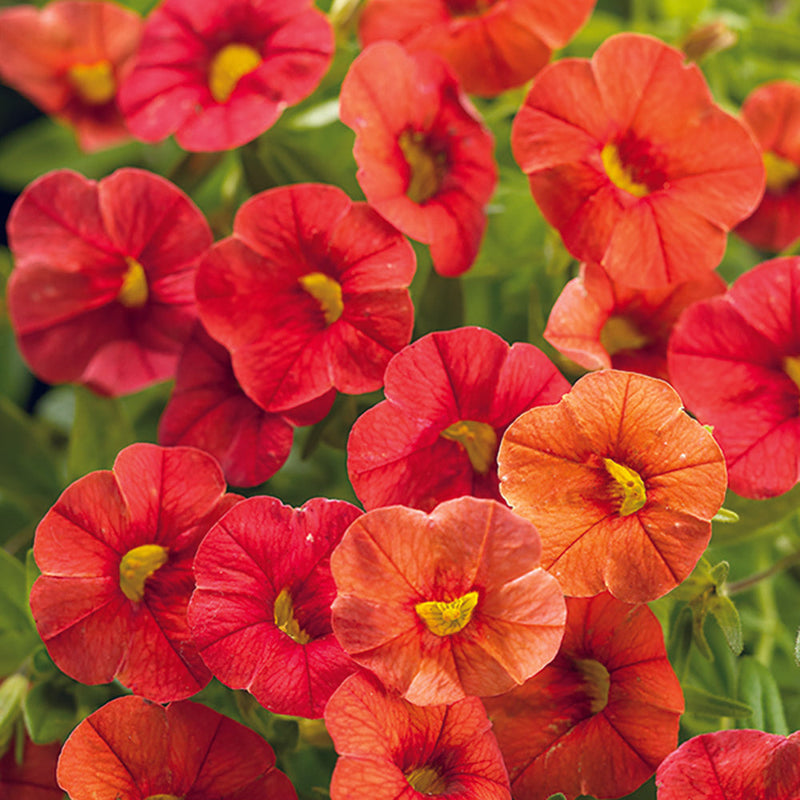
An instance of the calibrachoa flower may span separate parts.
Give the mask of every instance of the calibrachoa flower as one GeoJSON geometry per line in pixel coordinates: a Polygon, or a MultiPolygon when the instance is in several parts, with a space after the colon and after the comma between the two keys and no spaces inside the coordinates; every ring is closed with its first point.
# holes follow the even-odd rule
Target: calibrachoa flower
{"type": "Polygon", "coordinates": [[[436,272],[453,277],[468,270],[477,254],[486,224],[485,208],[497,183],[497,169],[493,155],[493,140],[443,60],[428,51],[410,54],[395,42],[381,42],[370,46],[355,59],[344,79],[340,97],[340,119],[356,132],[354,155],[359,167],[357,178],[371,206],[405,234],[428,245],[436,272]]]}
{"type": "Polygon", "coordinates": [[[216,0],[212,4],[189,0],[167,0],[148,17],[134,69],[120,90],[120,106],[132,134],[148,143],[161,140],[174,133],[182,148],[194,151],[213,151],[234,148],[257,137],[275,122],[286,107],[297,103],[314,90],[329,66],[334,48],[332,31],[326,17],[308,0],[216,0]]]}
{"type": "Polygon", "coordinates": [[[354,423],[348,443],[348,472],[356,494],[367,509],[385,505],[400,504],[429,511],[439,502],[466,494],[500,500],[496,464],[497,446],[507,425],[531,406],[557,402],[570,386],[545,355],[531,344],[518,343],[511,346],[491,331],[472,327],[428,334],[399,352],[390,362],[385,373],[385,400],[367,411],[354,423]]]}
{"type": "Polygon", "coordinates": [[[115,678],[135,692],[161,702],[188,697],[203,687],[211,677],[192,643],[185,612],[194,586],[192,564],[198,544],[211,525],[240,498],[226,494],[222,470],[212,457],[194,448],[164,448],[148,444],[134,444],[121,451],[112,469],[93,472],[70,485],[38,526],[32,552],[42,573],[32,587],[30,602],[37,629],[57,667],[83,684],[107,683],[115,678]]]}
{"type": "Polygon", "coordinates": [[[130,137],[116,104],[117,89],[130,67],[141,36],[142,21],[139,15],[115,3],[98,0],[56,0],[40,10],[29,5],[14,6],[0,12],[0,78],[28,98],[48,114],[53,115],[73,126],[80,146],[85,150],[94,150],[110,146],[130,137]]]}
{"type": "Polygon", "coordinates": [[[685,742],[663,761],[656,774],[657,800],[684,800],[690,797],[694,800],[798,800],[800,796],[800,731],[786,737],[757,730],[724,730],[697,736],[685,742]]]}
{"type": "Polygon", "coordinates": [[[783,250],[800,237],[800,84],[787,81],[777,81],[757,88],[749,95],[742,108],[742,118],[754,133],[762,149],[766,176],[766,187],[763,199],[753,214],[737,226],[736,233],[757,247],[773,251],[783,250]]]}
{"type": "Polygon", "coordinates": [[[566,246],[575,257],[601,264],[615,281],[642,289],[689,280],[717,266],[723,255],[728,231],[755,208],[763,193],[764,171],[759,150],[745,126],[715,105],[698,66],[684,63],[681,52],[655,39],[637,34],[619,34],[604,41],[591,60],[564,58],[541,71],[514,122],[511,145],[516,159],[529,178],[532,193],[546,219],[559,230],[566,246]]]}
{"type": "Polygon", "coordinates": [[[677,746],[679,721],[684,705],[680,684],[667,658],[660,623],[646,605],[627,605],[604,593],[591,598],[567,598],[567,624],[561,649],[553,662],[523,685],[499,697],[484,700],[510,776],[515,800],[543,800],[560,791],[570,800],[582,794],[611,799],[628,794],[650,777],[662,760],[677,746]]]}
{"type": "Polygon", "coordinates": [[[28,185],[13,207],[8,224],[9,244],[16,263],[7,287],[8,310],[20,350],[34,373],[49,383],[79,382],[107,395],[127,394],[173,375],[183,344],[195,324],[194,280],[197,261],[213,240],[206,219],[186,195],[162,177],[137,169],[121,169],[97,183],[67,169],[51,172],[28,185]]]}
{"type": "Polygon", "coordinates": [[[612,368],[647,374],[667,381],[667,344],[674,325],[684,308],[696,301],[724,292],[727,286],[716,272],[704,272],[694,280],[648,290],[637,290],[612,281],[603,269],[595,264],[581,264],[580,275],[567,284],[553,306],[544,333],[544,338],[563,354],[587,369],[612,368]]]}
{"type": "Polygon", "coordinates": [[[682,410],[680,398],[666,382],[633,373],[607,370],[583,376],[557,405],[533,408],[519,417],[505,432],[498,454],[499,489],[512,508],[535,524],[542,535],[542,566],[558,578],[567,596],[592,596],[606,589],[625,602],[649,601],[666,593],[687,577],[704,551],[711,536],[711,519],[721,506],[727,485],[724,458],[711,434],[682,410]]]}
{"type": "Polygon", "coordinates": [[[338,593],[333,605],[333,630],[346,652],[412,703],[426,705],[455,702],[467,695],[490,695],[504,692],[536,673],[554,657],[562,637],[565,615],[564,599],[556,580],[539,568],[540,542],[535,527],[495,501],[464,497],[442,503],[429,514],[399,506],[370,510],[349,527],[330,559],[338,593]]]}
{"type": "Polygon", "coordinates": [[[139,697],[125,696],[111,701],[82,721],[67,739],[58,763],[57,780],[72,800],[208,800],[296,800],[296,793],[287,776],[275,768],[275,756],[269,744],[257,733],[205,706],[187,701],[170,703],[166,708],[139,697]]]}
{"type": "Polygon", "coordinates": [[[215,676],[232,688],[249,690],[262,705],[276,713],[307,717],[321,717],[327,700],[339,684],[358,667],[344,652],[332,633],[330,607],[336,592],[330,569],[330,553],[339,542],[347,526],[361,514],[358,508],[341,500],[313,499],[296,510],[271,497],[255,497],[242,501],[210,530],[198,551],[194,566],[197,586],[189,608],[189,619],[197,648],[215,676]]]}
{"type": "Polygon", "coordinates": [[[56,783],[56,765],[62,745],[58,742],[45,745],[35,745],[26,735],[22,751],[22,763],[17,763],[13,740],[0,760],[0,800],[63,800],[63,793],[56,783]]]}
{"type": "Polygon", "coordinates": [[[333,388],[353,395],[381,388],[384,369],[392,355],[410,341],[413,323],[413,309],[407,288],[415,273],[415,257],[410,243],[365,203],[353,203],[338,187],[318,184],[283,186],[257,195],[243,204],[235,218],[233,235],[214,245],[199,266],[196,287],[200,316],[208,332],[231,352],[234,372],[245,393],[267,411],[285,411],[320,397],[333,388]]]}
{"type": "Polygon", "coordinates": [[[391,0],[368,0],[359,20],[359,38],[366,45],[381,39],[399,40],[410,52],[432,50],[446,59],[458,76],[466,91],[483,95],[496,95],[509,88],[521,85],[531,78],[548,62],[553,50],[563,47],[586,21],[596,0],[576,0],[556,6],[536,0],[408,0],[401,5],[391,0]]]}
{"type": "Polygon", "coordinates": [[[325,722],[339,756],[332,777],[330,790],[332,800],[345,800],[367,796],[375,800],[425,800],[430,797],[452,800],[510,800],[508,777],[486,713],[477,698],[467,697],[452,704],[421,707],[411,704],[385,688],[372,676],[362,672],[349,678],[332,696],[325,710],[325,722]]]}
{"type": "Polygon", "coordinates": [[[726,457],[731,490],[743,496],[757,498],[771,497],[787,491],[800,480],[800,290],[800,257],[768,260],[740,277],[725,295],[701,301],[688,308],[676,326],[669,345],[669,369],[672,380],[687,407],[702,422],[713,426],[714,434],[726,457]]]}

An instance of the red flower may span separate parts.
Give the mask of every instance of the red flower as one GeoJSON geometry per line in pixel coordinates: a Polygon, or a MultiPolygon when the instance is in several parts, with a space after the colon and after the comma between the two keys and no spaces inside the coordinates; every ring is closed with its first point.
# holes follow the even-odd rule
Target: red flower
{"type": "Polygon", "coordinates": [[[354,155],[359,167],[357,179],[369,202],[380,214],[408,236],[430,245],[434,267],[441,275],[454,276],[469,270],[477,253],[486,224],[485,206],[492,194],[497,181],[497,170],[493,156],[493,140],[442,59],[431,53],[408,54],[399,44],[384,42],[369,46],[352,64],[341,86],[340,119],[356,132],[354,155]]]}
{"type": "MultiPolygon", "coordinates": [[[[658,765],[677,745],[679,721],[684,705],[681,687],[667,658],[660,623],[645,605],[629,606],[604,593],[589,599],[567,598],[567,625],[561,649],[552,663],[522,686],[502,696],[484,700],[511,779],[513,795],[518,800],[543,800],[560,791],[570,800],[582,794],[612,799],[632,792],[652,775],[658,765]]],[[[696,797],[689,791],[680,800],[696,797]]]]}
{"type": "Polygon", "coordinates": [[[587,369],[612,368],[641,373],[667,380],[667,344],[674,325],[682,310],[693,302],[725,291],[726,283],[714,272],[706,272],[694,280],[649,290],[635,290],[612,281],[601,267],[594,264],[582,264],[579,276],[567,284],[552,308],[544,334],[545,339],[563,354],[587,369]]]}
{"type": "Polygon", "coordinates": [[[762,149],[766,176],[766,189],[763,199],[753,214],[737,226],[736,233],[755,246],[766,250],[779,251],[788,247],[800,237],[800,84],[787,81],[777,81],[757,88],[749,95],[742,108],[742,118],[754,133],[762,149]]]}
{"type": "Polygon", "coordinates": [[[330,559],[338,594],[333,604],[333,630],[346,652],[412,703],[426,705],[455,702],[467,695],[495,695],[527,680],[554,657],[562,636],[565,612],[564,600],[556,581],[538,568],[540,543],[534,527],[495,501],[463,497],[444,502],[429,514],[399,506],[370,510],[351,525],[330,559]]]}
{"type": "Polygon", "coordinates": [[[337,642],[331,630],[330,606],[336,592],[330,569],[329,557],[348,525],[362,513],[344,500],[311,499],[301,509],[293,509],[270,497],[254,497],[243,501],[210,530],[197,553],[195,568],[197,585],[188,613],[196,645],[215,676],[233,689],[247,689],[263,706],[276,713],[307,717],[321,717],[329,696],[356,667],[337,642]]]}
{"type": "Polygon", "coordinates": [[[201,318],[208,332],[231,352],[234,372],[246,394],[267,411],[285,411],[320,397],[332,388],[354,394],[376,390],[382,385],[384,368],[393,354],[410,340],[414,314],[407,288],[415,272],[415,258],[409,242],[364,203],[352,203],[340,189],[331,186],[308,184],[282,187],[256,195],[242,205],[234,221],[234,235],[214,245],[199,266],[196,289],[201,318]]]}
{"type": "Polygon", "coordinates": [[[648,289],[687,280],[715,267],[723,256],[728,231],[755,208],[763,192],[764,172],[759,151],[744,125],[715,106],[699,67],[685,64],[681,52],[655,39],[637,34],[622,34],[607,38],[591,60],[564,59],[544,69],[537,78],[512,128],[512,149],[519,164],[529,176],[532,194],[547,220],[558,229],[568,250],[579,259],[600,263],[615,282],[648,289]]]}
{"type": "Polygon", "coordinates": [[[302,100],[313,91],[329,66],[333,51],[333,35],[326,17],[307,0],[288,0],[267,3],[250,0],[216,0],[212,4],[191,0],[167,0],[148,17],[134,70],[121,88],[120,106],[133,135],[147,142],[159,141],[174,133],[182,148],[194,151],[211,151],[235,148],[257,137],[275,123],[283,109],[302,100]]]}
{"type": "Polygon", "coordinates": [[[92,150],[108,147],[130,137],[116,104],[117,87],[129,70],[142,33],[142,21],[139,15],[114,3],[100,0],[56,0],[40,10],[32,6],[14,6],[0,12],[0,78],[28,98],[48,114],[53,115],[73,126],[82,149],[92,150]]]}
{"type": "Polygon", "coordinates": [[[121,169],[97,183],[65,169],[49,173],[28,186],[12,208],[8,226],[9,244],[17,264],[8,281],[8,309],[21,351],[34,373],[50,383],[81,382],[102,393],[118,395],[136,391],[152,383],[172,377],[184,341],[190,334],[196,319],[193,285],[197,260],[213,241],[207,222],[188,197],[165,179],[138,169],[121,169]]]}
{"type": "Polygon", "coordinates": [[[22,762],[17,763],[13,741],[0,760],[0,800],[63,800],[64,796],[56,781],[56,765],[62,744],[35,745],[26,735],[22,751],[23,755],[22,762]]]}
{"type": "Polygon", "coordinates": [[[125,696],[111,701],[82,721],[66,741],[58,765],[58,783],[74,800],[95,799],[155,800],[224,798],[228,800],[296,800],[296,794],[286,775],[275,768],[275,756],[269,744],[255,732],[207,707],[187,701],[172,703],[165,708],[139,697],[125,696]]]}
{"type": "Polygon", "coordinates": [[[400,504],[429,511],[439,502],[464,495],[493,498],[503,502],[499,492],[496,465],[497,446],[507,425],[521,413],[534,405],[555,403],[570,386],[546,357],[532,345],[518,343],[510,346],[493,332],[478,328],[462,328],[457,330],[428,334],[399,352],[390,362],[385,373],[385,401],[368,410],[354,423],[348,443],[348,472],[356,494],[367,509],[385,505],[400,504]]]}
{"type": "Polygon", "coordinates": [[[656,774],[656,782],[659,800],[685,800],[688,796],[695,800],[800,800],[800,731],[788,737],[766,733],[759,730],[724,730],[697,736],[685,742],[663,761],[656,774]]]}
{"type": "Polygon", "coordinates": [[[707,546],[711,533],[711,518],[719,510],[725,494],[726,476],[723,456],[709,432],[683,412],[680,398],[667,383],[641,375],[610,370],[584,375],[557,405],[533,408],[519,417],[506,431],[497,454],[501,493],[515,511],[534,523],[542,534],[542,566],[558,578],[567,596],[592,596],[606,589],[625,602],[651,601],[672,589],[690,573],[707,546]]]}
{"type": "Polygon", "coordinates": [[[669,345],[669,370],[674,384],[685,404],[702,422],[713,426],[714,434],[725,456],[732,491],[751,498],[771,497],[787,491],[800,480],[800,282],[800,257],[769,260],[741,276],[726,294],[699,302],[688,308],[676,326],[669,345]]]}
{"type": "Polygon", "coordinates": [[[556,6],[536,0],[407,0],[400,6],[393,0],[370,0],[364,8],[359,23],[359,37],[365,46],[381,39],[399,40],[411,52],[434,51],[446,59],[468,92],[484,95],[497,95],[509,88],[521,85],[531,78],[548,62],[553,50],[563,47],[586,21],[596,0],[577,0],[556,6]]]}
{"type": "Polygon", "coordinates": [[[478,698],[468,697],[449,705],[418,707],[386,690],[374,677],[362,672],[349,678],[333,695],[325,710],[325,722],[339,756],[332,776],[330,792],[332,800],[347,800],[358,797],[369,797],[375,800],[424,800],[431,797],[453,800],[510,800],[508,777],[488,719],[478,698]]]}
{"type": "Polygon", "coordinates": [[[187,697],[203,687],[211,679],[191,640],[185,612],[194,586],[192,564],[197,546],[209,527],[240,498],[226,494],[221,468],[208,454],[189,448],[162,448],[148,444],[133,444],[119,454],[112,469],[93,472],[70,485],[39,524],[34,543],[34,555],[42,574],[33,585],[30,602],[39,633],[58,668],[87,685],[108,682],[115,678],[134,691],[160,702],[187,697]]]}

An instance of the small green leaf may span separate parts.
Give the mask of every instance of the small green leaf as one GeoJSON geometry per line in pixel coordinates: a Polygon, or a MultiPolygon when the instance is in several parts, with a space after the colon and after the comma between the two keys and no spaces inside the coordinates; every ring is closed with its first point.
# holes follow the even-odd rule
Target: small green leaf
{"type": "Polygon", "coordinates": [[[740,663],[738,697],[753,708],[753,717],[745,723],[750,727],[781,735],[788,735],[789,732],[780,691],[770,671],[753,657],[748,656],[741,659],[740,663]]]}
{"type": "Polygon", "coordinates": [[[63,741],[78,721],[78,710],[74,696],[65,689],[56,685],[56,681],[48,681],[35,684],[28,693],[23,706],[25,724],[31,740],[37,744],[46,744],[56,741],[63,741]]]}
{"type": "Polygon", "coordinates": [[[15,731],[17,719],[20,713],[25,696],[28,691],[28,681],[22,674],[16,674],[8,677],[0,686],[0,758],[5,753],[15,731]]]}
{"type": "Polygon", "coordinates": [[[753,710],[750,705],[731,698],[723,697],[694,686],[687,686],[683,688],[686,712],[713,717],[722,717],[745,718],[753,715],[753,710]]]}
{"type": "Polygon", "coordinates": [[[723,632],[731,651],[737,656],[742,653],[743,645],[742,628],[740,618],[735,605],[729,597],[715,594],[708,602],[708,611],[713,615],[723,632]]]}
{"type": "Polygon", "coordinates": [[[671,627],[668,645],[669,659],[677,676],[681,678],[685,673],[688,665],[693,637],[693,616],[691,610],[688,606],[683,606],[677,616],[674,623],[671,627]]]}
{"type": "Polygon", "coordinates": [[[712,518],[712,522],[729,523],[735,523],[739,521],[740,517],[735,511],[722,507],[712,518]]]}

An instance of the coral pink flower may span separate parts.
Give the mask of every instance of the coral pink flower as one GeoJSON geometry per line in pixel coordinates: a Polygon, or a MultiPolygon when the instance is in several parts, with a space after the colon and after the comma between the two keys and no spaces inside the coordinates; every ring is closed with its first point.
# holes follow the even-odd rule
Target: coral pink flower
{"type": "Polygon", "coordinates": [[[397,43],[383,42],[368,47],[352,64],[341,86],[340,119],[356,132],[354,155],[359,167],[357,179],[369,203],[404,234],[429,245],[434,266],[441,275],[454,276],[465,272],[474,262],[486,225],[485,207],[497,183],[497,170],[493,155],[493,140],[442,59],[431,53],[409,54],[397,43]]]}
{"type": "Polygon", "coordinates": [[[725,295],[701,301],[688,308],[676,326],[669,344],[669,372],[686,406],[704,423],[713,426],[714,435],[724,452],[732,491],[752,499],[770,497],[789,491],[800,479],[800,257],[768,260],[740,277],[725,295]]]}
{"type": "Polygon", "coordinates": [[[163,178],[138,169],[121,169],[97,183],[69,170],[52,171],[28,186],[12,208],[7,230],[15,267],[8,281],[8,310],[21,352],[35,374],[50,383],[79,382],[105,394],[121,395],[173,376],[182,346],[195,324],[194,279],[197,260],[211,244],[212,236],[204,217],[187,196],[163,178]]]}
{"type": "Polygon", "coordinates": [[[469,696],[452,704],[423,707],[413,705],[385,689],[374,677],[362,672],[346,680],[332,697],[325,711],[325,722],[339,756],[331,781],[331,800],[347,800],[358,797],[369,797],[376,800],[424,800],[430,797],[452,800],[510,800],[508,777],[489,721],[478,699],[469,696]]]}
{"type": "Polygon", "coordinates": [[[174,133],[180,146],[190,151],[213,151],[234,148],[257,137],[275,123],[285,107],[298,103],[315,89],[331,62],[334,36],[326,17],[308,0],[283,0],[274,3],[261,0],[216,0],[212,4],[190,0],[166,0],[148,18],[134,69],[120,90],[120,108],[133,135],[147,142],[159,141],[174,133]]]}
{"type": "Polygon", "coordinates": [[[442,503],[429,514],[399,506],[371,510],[351,524],[330,560],[338,593],[333,605],[333,630],[346,652],[412,703],[426,705],[455,702],[467,695],[495,695],[523,682],[553,659],[562,638],[565,615],[564,599],[556,581],[539,568],[540,540],[533,526],[496,501],[463,497],[442,503]]]}
{"type": "Polygon", "coordinates": [[[33,553],[42,573],[32,588],[30,602],[38,630],[58,668],[84,684],[106,683],[115,678],[135,692],[161,702],[187,697],[202,688],[211,677],[192,643],[185,612],[194,586],[192,564],[198,544],[211,525],[240,498],[226,494],[222,471],[214,458],[193,448],[163,448],[148,444],[133,444],[119,454],[112,469],[93,472],[70,485],[38,526],[33,553]]]}
{"type": "Polygon", "coordinates": [[[693,302],[724,292],[727,284],[714,272],[705,272],[693,280],[660,288],[645,290],[632,289],[612,281],[600,266],[593,264],[582,264],[579,277],[568,282],[552,308],[544,334],[545,339],[564,355],[587,369],[612,368],[636,372],[667,380],[667,344],[674,325],[682,310],[693,302]]]}
{"type": "MultiPolygon", "coordinates": [[[[668,660],[659,621],[645,605],[630,606],[604,593],[588,599],[567,598],[567,625],[561,649],[551,664],[520,687],[502,696],[484,700],[508,770],[515,800],[543,800],[560,791],[570,800],[582,794],[611,799],[630,793],[651,776],[660,762],[677,746],[679,719],[684,707],[680,684],[668,660]]],[[[695,797],[690,791],[683,798],[695,797]]]]}
{"type": "Polygon", "coordinates": [[[749,95],[742,108],[742,118],[754,133],[762,149],[766,175],[766,190],[761,203],[751,216],[737,226],[736,233],[755,246],[769,251],[779,251],[788,247],[800,237],[800,84],[787,81],[777,81],[757,88],[749,95]]]}
{"type": "Polygon", "coordinates": [[[327,700],[339,684],[358,667],[344,652],[332,633],[330,607],[336,592],[330,569],[330,554],[347,528],[362,512],[347,502],[314,498],[295,510],[270,497],[255,497],[242,501],[210,530],[198,551],[194,566],[197,584],[189,609],[189,619],[196,646],[215,676],[234,689],[247,689],[263,706],[276,713],[307,717],[321,717],[327,700]]]}
{"type": "Polygon", "coordinates": [[[666,382],[633,373],[607,370],[583,376],[557,405],[536,407],[524,413],[506,430],[497,455],[501,492],[513,510],[534,523],[542,535],[542,566],[558,578],[567,596],[592,596],[606,589],[625,602],[649,601],[666,593],[687,577],[706,548],[711,535],[711,519],[721,506],[727,485],[724,459],[711,434],[682,410],[680,398],[666,382]]]}
{"type": "Polygon", "coordinates": [[[64,796],[56,781],[56,765],[62,744],[35,745],[26,735],[22,753],[22,762],[18,764],[15,755],[15,746],[13,741],[0,760],[0,800],[63,800],[64,796]]]}
{"type": "Polygon", "coordinates": [[[296,800],[296,794],[288,778],[275,767],[275,756],[269,744],[252,730],[205,706],[187,701],[172,703],[165,708],[139,697],[125,696],[111,701],[82,721],[66,741],[58,765],[58,783],[75,800],[116,800],[170,800],[174,798],[242,800],[296,800]]]}
{"type": "Polygon", "coordinates": [[[366,45],[381,39],[399,40],[411,52],[431,50],[444,57],[458,76],[466,91],[483,95],[496,95],[529,80],[547,63],[553,50],[563,47],[586,21],[596,0],[577,0],[556,6],[537,0],[407,0],[401,6],[392,0],[368,0],[359,21],[359,38],[366,45]]]}
{"type": "Polygon", "coordinates": [[[23,94],[48,114],[53,115],[74,127],[80,147],[86,150],[94,150],[110,146],[130,137],[116,104],[117,87],[128,72],[141,37],[142,21],[138,14],[112,2],[97,0],[55,0],[42,9],[27,5],[14,6],[0,12],[0,78],[23,94]]]}
{"type": "Polygon", "coordinates": [[[267,411],[280,412],[305,404],[335,389],[355,395],[382,387],[384,369],[392,355],[410,341],[413,323],[413,309],[407,288],[415,273],[415,256],[407,240],[364,203],[353,203],[338,187],[316,184],[283,186],[254,196],[240,207],[235,219],[233,235],[214,245],[199,266],[196,286],[199,311],[207,331],[231,352],[234,372],[245,393],[267,411]]]}
{"type": "Polygon", "coordinates": [[[558,229],[567,248],[579,259],[600,263],[614,281],[644,289],[688,280],[716,267],[723,255],[728,231],[755,208],[763,193],[764,171],[759,150],[745,126],[716,106],[698,66],[684,63],[682,53],[651,37],[625,33],[608,38],[591,59],[562,59],[541,71],[514,122],[511,147],[519,164],[529,177],[532,193],[546,219],[558,229]]]}
{"type": "Polygon", "coordinates": [[[800,731],[788,737],[766,733],[759,730],[723,730],[694,737],[685,742],[663,761],[657,772],[656,779],[659,800],[684,800],[690,796],[693,800],[800,800],[800,731]]]}
{"type": "Polygon", "coordinates": [[[519,343],[510,346],[493,332],[478,328],[465,328],[428,334],[399,352],[390,362],[385,373],[385,400],[367,411],[354,423],[348,443],[348,472],[356,494],[367,509],[384,505],[401,504],[429,511],[438,503],[464,494],[500,500],[496,466],[496,450],[506,426],[531,406],[557,402],[570,386],[545,355],[532,345],[519,343]]]}

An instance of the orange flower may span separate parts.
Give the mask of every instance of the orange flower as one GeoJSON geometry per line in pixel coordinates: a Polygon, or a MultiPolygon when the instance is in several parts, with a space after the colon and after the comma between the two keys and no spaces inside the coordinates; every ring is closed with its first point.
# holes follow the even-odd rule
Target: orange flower
{"type": "Polygon", "coordinates": [[[726,472],[723,455],[709,432],[683,412],[679,396],[666,382],[634,373],[608,370],[585,375],[557,405],[536,407],[523,414],[506,430],[498,454],[499,488],[513,510],[535,523],[542,537],[542,566],[556,576],[568,596],[591,596],[605,590],[627,603],[653,600],[675,587],[689,574],[704,551],[712,534],[710,520],[722,504],[726,487],[726,472]]]}

